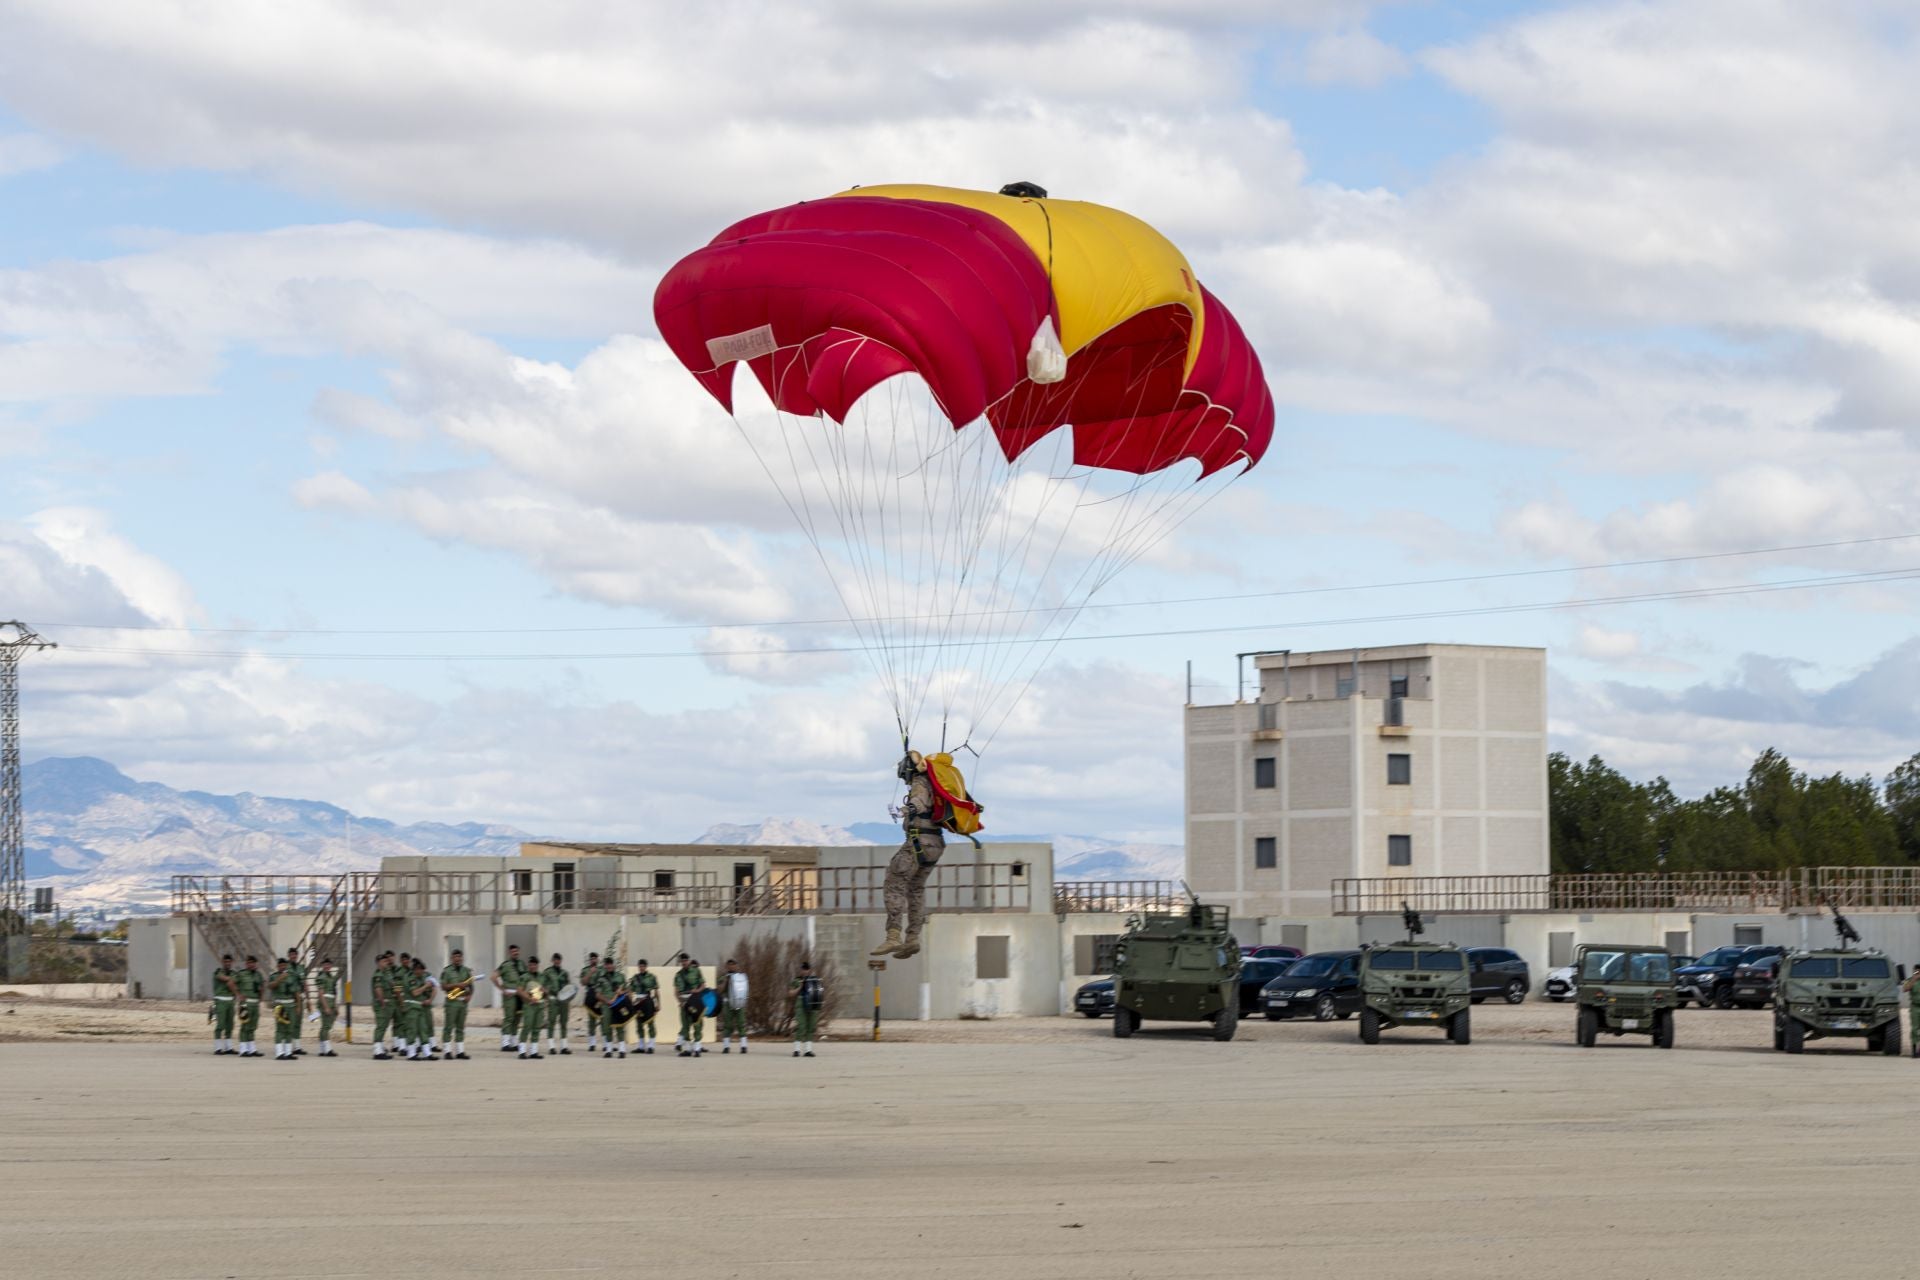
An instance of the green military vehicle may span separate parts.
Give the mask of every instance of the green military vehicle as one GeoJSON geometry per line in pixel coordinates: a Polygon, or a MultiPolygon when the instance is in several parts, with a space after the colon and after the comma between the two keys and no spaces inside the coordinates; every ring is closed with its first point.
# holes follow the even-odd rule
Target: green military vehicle
{"type": "Polygon", "coordinates": [[[1372,945],[1362,951],[1360,963],[1360,984],[1363,1003],[1359,1019],[1359,1037],[1364,1044],[1379,1044],[1381,1029],[1405,1026],[1443,1027],[1448,1039],[1459,1045],[1470,1044],[1471,977],[1466,953],[1452,943],[1438,944],[1417,941],[1423,927],[1419,914],[1402,905],[1408,936],[1405,942],[1372,945]]]}
{"type": "Polygon", "coordinates": [[[1232,1040],[1237,1026],[1241,951],[1230,931],[1227,909],[1194,902],[1181,912],[1141,913],[1130,918],[1127,931],[1115,946],[1113,1035],[1124,1038],[1132,1035],[1144,1019],[1209,1022],[1214,1040],[1232,1040]]]}
{"type": "Polygon", "coordinates": [[[1580,1047],[1593,1047],[1599,1034],[1649,1036],[1656,1048],[1670,1049],[1674,1042],[1674,1013],[1678,1000],[1669,953],[1659,947],[1592,943],[1577,949],[1573,995],[1577,1003],[1576,1040],[1580,1047]]]}
{"type": "Polygon", "coordinates": [[[1783,957],[1778,968],[1774,996],[1774,1049],[1798,1055],[1810,1038],[1849,1037],[1865,1039],[1867,1050],[1897,1057],[1901,1053],[1900,980],[1892,960],[1876,949],[1852,950],[1861,936],[1837,910],[1833,917],[1840,944],[1831,949],[1793,951],[1783,957]]]}

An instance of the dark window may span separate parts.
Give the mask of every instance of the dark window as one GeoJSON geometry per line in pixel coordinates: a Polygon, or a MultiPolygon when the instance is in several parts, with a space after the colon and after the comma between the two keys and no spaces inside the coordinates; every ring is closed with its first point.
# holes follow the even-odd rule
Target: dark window
{"type": "Polygon", "coordinates": [[[1838,976],[1838,961],[1832,958],[1810,958],[1797,961],[1793,967],[1792,976],[1796,978],[1833,978],[1838,976]]]}
{"type": "Polygon", "coordinates": [[[1850,978],[1886,979],[1891,976],[1886,959],[1860,958],[1858,959],[1847,959],[1842,962],[1842,976],[1850,978]]]}
{"type": "Polygon", "coordinates": [[[982,980],[1003,979],[1009,977],[1010,967],[1009,960],[1010,936],[1004,935],[976,937],[976,979],[982,980]]]}
{"type": "Polygon", "coordinates": [[[1454,952],[1421,953],[1419,967],[1423,970],[1446,971],[1458,971],[1464,968],[1462,955],[1454,952]]]}
{"type": "Polygon", "coordinates": [[[533,874],[529,871],[513,871],[512,876],[512,893],[523,896],[533,893],[533,874]]]}
{"type": "Polygon", "coordinates": [[[1733,930],[1735,944],[1745,946],[1760,945],[1763,941],[1763,928],[1759,926],[1735,926],[1733,930]]]}
{"type": "Polygon", "coordinates": [[[1277,841],[1275,837],[1255,837],[1255,860],[1256,868],[1263,869],[1277,868],[1277,841]]]}
{"type": "Polygon", "coordinates": [[[1403,698],[1409,695],[1409,677],[1403,675],[1390,677],[1389,697],[1403,698]]]}
{"type": "Polygon", "coordinates": [[[1258,789],[1273,789],[1276,785],[1276,763],[1274,757],[1263,756],[1254,758],[1254,786],[1258,789]]]}
{"type": "Polygon", "coordinates": [[[1320,955],[1306,957],[1298,961],[1289,969],[1288,977],[1305,978],[1325,976],[1333,972],[1337,961],[1336,957],[1320,955]]]}
{"type": "Polygon", "coordinates": [[[1412,848],[1410,835],[1388,835],[1388,865],[1404,867],[1411,865],[1412,848]]]}
{"type": "Polygon", "coordinates": [[[1336,678],[1336,698],[1343,699],[1351,697],[1354,692],[1354,682],[1352,676],[1348,674],[1338,674],[1336,678]]]}
{"type": "Polygon", "coordinates": [[[1404,753],[1389,753],[1387,757],[1387,784],[1392,785],[1411,785],[1411,755],[1404,753]]]}
{"type": "Polygon", "coordinates": [[[671,894],[674,888],[674,871],[654,871],[653,876],[653,887],[656,894],[671,894]]]}
{"type": "Polygon", "coordinates": [[[574,906],[575,874],[574,863],[555,863],[553,874],[553,906],[555,910],[570,910],[574,906]]]}

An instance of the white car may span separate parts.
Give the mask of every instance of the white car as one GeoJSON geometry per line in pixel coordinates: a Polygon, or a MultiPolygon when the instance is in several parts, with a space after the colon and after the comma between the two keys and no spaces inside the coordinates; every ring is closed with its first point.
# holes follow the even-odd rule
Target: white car
{"type": "Polygon", "coordinates": [[[1546,998],[1555,1002],[1564,1002],[1572,999],[1575,991],[1575,966],[1568,965],[1549,970],[1544,987],[1546,998]]]}

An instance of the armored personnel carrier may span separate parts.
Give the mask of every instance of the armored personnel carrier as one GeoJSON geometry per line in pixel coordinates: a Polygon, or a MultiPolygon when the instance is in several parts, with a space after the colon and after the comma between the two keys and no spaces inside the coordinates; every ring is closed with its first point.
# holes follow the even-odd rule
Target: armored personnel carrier
{"type": "Polygon", "coordinates": [[[1574,997],[1577,1003],[1576,1040],[1581,1047],[1593,1047],[1599,1034],[1649,1036],[1656,1048],[1669,1049],[1674,1044],[1674,1014],[1677,998],[1670,955],[1662,948],[1647,946],[1592,944],[1579,947],[1574,970],[1574,997]]]}
{"type": "Polygon", "coordinates": [[[1901,1051],[1899,979],[1891,959],[1876,949],[1851,949],[1861,936],[1837,910],[1832,917],[1840,942],[1832,949],[1791,951],[1779,963],[1774,996],[1774,1049],[1794,1054],[1801,1053],[1807,1040],[1831,1037],[1864,1038],[1867,1050],[1897,1057],[1901,1051]]]}
{"type": "Polygon", "coordinates": [[[1381,1029],[1405,1026],[1443,1027],[1448,1039],[1459,1045],[1470,1044],[1471,979],[1466,953],[1452,943],[1428,943],[1417,940],[1423,929],[1420,915],[1402,905],[1409,938],[1402,942],[1374,945],[1363,951],[1360,963],[1360,982],[1363,1005],[1359,1019],[1360,1041],[1370,1045],[1379,1043],[1381,1029]]]}
{"type": "Polygon", "coordinates": [[[1113,1034],[1121,1039],[1132,1035],[1144,1019],[1210,1022],[1214,1040],[1231,1041],[1237,1027],[1240,948],[1230,931],[1228,910],[1194,901],[1183,912],[1141,913],[1130,918],[1127,931],[1116,944],[1113,1034]]]}

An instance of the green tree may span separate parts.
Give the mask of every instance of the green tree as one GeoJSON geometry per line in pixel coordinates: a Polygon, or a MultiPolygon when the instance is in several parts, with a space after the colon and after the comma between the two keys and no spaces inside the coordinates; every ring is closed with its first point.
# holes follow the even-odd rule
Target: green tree
{"type": "Polygon", "coordinates": [[[1894,769],[1886,778],[1884,786],[1884,802],[1889,815],[1899,853],[1910,861],[1920,861],[1920,753],[1916,753],[1894,769]]]}

